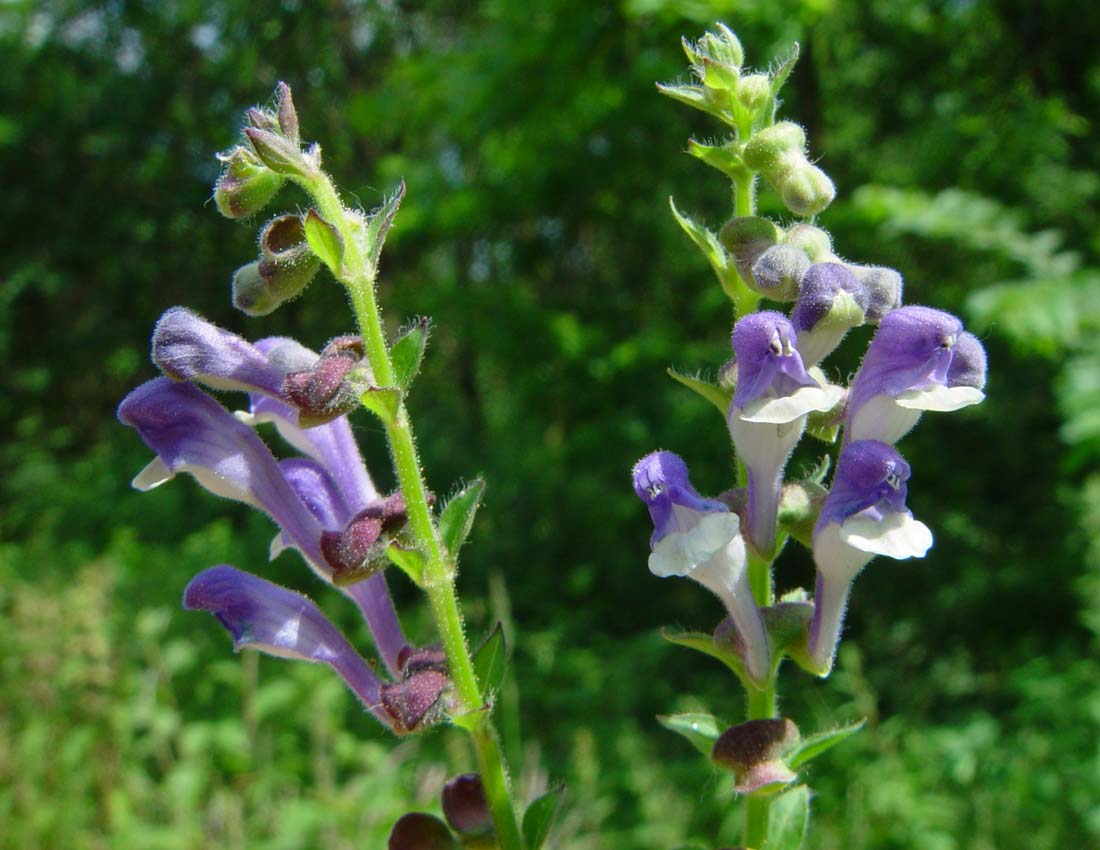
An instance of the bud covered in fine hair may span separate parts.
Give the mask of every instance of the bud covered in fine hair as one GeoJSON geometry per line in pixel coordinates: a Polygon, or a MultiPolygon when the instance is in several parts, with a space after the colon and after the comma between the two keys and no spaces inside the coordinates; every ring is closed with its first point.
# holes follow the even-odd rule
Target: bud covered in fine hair
{"type": "Polygon", "coordinates": [[[798,296],[800,284],[803,276],[810,267],[810,260],[806,253],[799,248],[788,244],[777,244],[764,251],[752,266],[752,279],[750,285],[769,299],[776,301],[794,301],[798,296]]]}
{"type": "Polygon", "coordinates": [[[743,155],[743,160],[748,167],[765,175],[772,183],[772,174],[779,168],[786,157],[793,154],[804,158],[806,140],[804,130],[798,125],[788,121],[783,121],[760,131],[747,143],[743,155]]]}
{"type": "Polygon", "coordinates": [[[741,216],[730,219],[722,228],[719,234],[719,240],[732,257],[743,280],[750,281],[752,268],[757,259],[769,248],[782,240],[782,231],[775,223],[766,218],[755,216],[741,216]]]}
{"type": "Polygon", "coordinates": [[[900,273],[891,268],[879,266],[865,266],[854,264],[847,264],[848,269],[857,277],[867,294],[868,300],[866,319],[869,323],[877,323],[888,313],[902,305],[903,279],[900,273]]]}
{"type": "Polygon", "coordinates": [[[247,148],[238,145],[226,154],[219,155],[219,159],[224,163],[223,171],[215,186],[214,198],[218,209],[224,216],[234,219],[247,217],[261,211],[275,196],[283,184],[284,178],[269,169],[247,148]]]}
{"type": "Polygon", "coordinates": [[[830,235],[823,229],[813,225],[803,223],[794,225],[787,231],[786,243],[799,248],[806,252],[812,262],[817,263],[837,261],[832,249],[832,243],[830,235]]]}
{"type": "Polygon", "coordinates": [[[826,209],[835,197],[836,191],[832,181],[824,171],[807,161],[799,167],[793,170],[781,180],[777,188],[786,207],[795,214],[806,217],[814,216],[826,209]]]}
{"type": "Polygon", "coordinates": [[[787,767],[782,760],[799,744],[800,736],[797,726],[789,719],[774,718],[751,720],[728,729],[716,740],[710,756],[715,763],[734,772],[737,792],[744,794],[775,791],[788,784],[796,778],[796,774],[787,767]]]}
{"type": "Polygon", "coordinates": [[[835,197],[835,186],[821,169],[809,162],[805,154],[806,142],[804,131],[796,124],[784,121],[760,131],[745,146],[742,159],[748,167],[761,173],[772,187],[779,193],[785,205],[797,215],[812,216],[824,210],[835,197]]]}
{"type": "Polygon", "coordinates": [[[771,80],[766,74],[752,74],[744,77],[739,81],[737,88],[737,97],[743,107],[751,112],[756,112],[766,104],[771,94],[771,80]]]}
{"type": "Polygon", "coordinates": [[[265,226],[260,236],[260,259],[258,263],[251,263],[238,270],[233,279],[233,304],[248,315],[260,316],[269,314],[286,301],[300,294],[320,269],[320,260],[313,252],[306,241],[302,218],[296,215],[286,214],[275,218],[265,226]]]}

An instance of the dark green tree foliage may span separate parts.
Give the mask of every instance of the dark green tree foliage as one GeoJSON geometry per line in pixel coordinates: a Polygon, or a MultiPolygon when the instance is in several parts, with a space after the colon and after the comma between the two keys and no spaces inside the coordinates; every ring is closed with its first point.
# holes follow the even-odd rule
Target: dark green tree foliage
{"type": "MultiPolygon", "coordinates": [[[[868,715],[869,728],[817,768],[815,847],[1090,847],[1100,836],[1094,751],[1099,701],[1095,633],[1100,623],[1100,502],[1097,368],[1100,65],[1098,13],[1075,3],[765,3],[581,2],[444,4],[232,3],[7,3],[0,11],[0,186],[1,486],[0,626],[32,622],[21,599],[48,599],[89,561],[110,564],[100,628],[122,647],[139,612],[166,609],[177,646],[221,638],[175,612],[179,591],[196,568],[258,549],[272,529],[179,483],[138,502],[126,485],[147,457],[111,415],[125,389],[153,372],[145,352],[151,319],[180,302],[247,336],[286,331],[320,348],[346,317],[337,287],[323,285],[261,325],[230,310],[229,276],[255,253],[250,229],[226,226],[209,200],[218,151],[235,141],[239,113],[285,78],[337,168],[370,209],[404,177],[409,187],[380,276],[390,316],[433,316],[426,370],[412,397],[432,488],[447,495],[459,480],[483,474],[489,487],[463,563],[465,587],[483,587],[490,570],[503,574],[511,599],[524,732],[546,748],[545,766],[573,788],[563,827],[575,846],[663,847],[716,833],[731,804],[728,789],[697,788],[699,765],[651,720],[682,692],[705,694],[718,715],[729,702],[707,665],[659,648],[659,623],[697,623],[714,614],[693,588],[660,584],[643,569],[647,520],[628,487],[629,464],[656,445],[688,453],[702,490],[720,489],[730,476],[705,460],[726,455],[709,408],[676,384],[654,385],[664,366],[713,372],[729,352],[725,331],[712,320],[723,298],[667,211],[667,196],[716,229],[730,212],[724,184],[680,150],[709,125],[656,94],[652,84],[681,74],[677,40],[725,16],[760,66],[796,38],[804,50],[786,95],[840,194],[824,217],[840,253],[901,269],[908,302],[943,305],[983,328],[992,363],[987,403],[965,420],[930,417],[905,445],[914,469],[913,509],[937,531],[936,556],[918,567],[875,564],[857,588],[846,652],[829,684],[806,680],[788,696],[813,711],[822,687],[850,697],[848,720],[868,715]]],[[[24,640],[6,648],[0,692],[13,707],[0,732],[37,735],[43,722],[24,640]]],[[[178,724],[228,722],[242,710],[236,699],[223,703],[188,660],[158,698],[180,700],[178,724]]],[[[254,763],[225,746],[224,776],[277,766],[309,789],[318,779],[292,753],[312,745],[278,712],[261,720],[283,742],[254,763]]],[[[61,833],[0,790],[0,812],[24,824],[11,847],[49,846],[61,833]]],[[[107,716],[58,713],[62,739],[93,738],[129,757],[107,716]]],[[[148,794],[173,771],[153,753],[140,759],[148,794]]],[[[810,580],[808,560],[793,549],[780,564],[792,583],[810,580]]],[[[75,818],[93,834],[111,821],[106,799],[75,818]]],[[[267,568],[279,580],[315,591],[287,557],[267,568]]],[[[150,659],[133,651],[113,681],[136,683],[150,659]]],[[[19,759],[0,749],[0,789],[21,772],[19,759]]],[[[364,418],[364,446],[384,470],[382,440],[364,418]]],[[[342,847],[331,833],[304,828],[307,843],[342,847]]],[[[342,706],[333,716],[361,737],[367,728],[342,706]]],[[[355,819],[332,816],[349,841],[355,819]]],[[[489,630],[489,601],[471,626],[489,630]]],[[[362,770],[338,759],[341,780],[362,770]]],[[[128,705],[122,685],[103,697],[128,705]]],[[[218,784],[196,797],[212,806],[218,784]]]]}

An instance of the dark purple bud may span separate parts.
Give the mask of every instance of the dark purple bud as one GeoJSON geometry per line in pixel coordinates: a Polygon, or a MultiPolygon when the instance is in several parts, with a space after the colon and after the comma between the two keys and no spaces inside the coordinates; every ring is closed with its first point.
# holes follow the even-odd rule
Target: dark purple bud
{"type": "Polygon", "coordinates": [[[304,427],[323,423],[359,408],[359,395],[373,385],[368,367],[363,358],[363,346],[361,338],[356,336],[344,336],[329,343],[315,362],[307,368],[286,374],[282,387],[283,394],[298,408],[300,424],[304,427]]]}
{"type": "Polygon", "coordinates": [[[409,674],[426,669],[433,669],[442,672],[446,672],[446,654],[440,647],[421,647],[405,646],[398,655],[398,668],[403,675],[409,674]]]}
{"type": "Polygon", "coordinates": [[[441,709],[442,696],[451,683],[443,672],[431,669],[423,669],[412,673],[400,682],[383,685],[381,689],[381,703],[386,712],[394,721],[395,730],[400,734],[412,732],[423,726],[433,723],[441,709]]]}
{"type": "Polygon", "coordinates": [[[424,813],[410,813],[401,817],[394,826],[390,834],[387,846],[388,850],[459,850],[459,845],[444,823],[434,816],[424,813]]]}
{"type": "Polygon", "coordinates": [[[320,548],[327,564],[331,567],[333,581],[338,584],[357,582],[372,575],[386,564],[385,549],[393,535],[405,525],[408,518],[403,494],[395,493],[364,508],[351,518],[342,531],[323,531],[320,537],[320,548]]]}
{"type": "Polygon", "coordinates": [[[757,290],[772,301],[793,301],[799,296],[800,282],[810,267],[810,260],[806,253],[795,246],[784,244],[770,246],[756,261],[752,267],[752,282],[757,290]]]}
{"type": "Polygon", "coordinates": [[[463,835],[474,835],[488,833],[492,828],[492,821],[480,775],[475,772],[457,776],[445,783],[442,790],[442,808],[446,819],[452,829],[463,835]]]}
{"type": "Polygon", "coordinates": [[[797,777],[782,760],[801,741],[797,726],[787,718],[752,720],[727,729],[715,742],[711,755],[712,760],[717,764],[733,771],[737,783],[736,789],[739,793],[748,794],[764,790],[774,790],[793,781],[797,777]]]}

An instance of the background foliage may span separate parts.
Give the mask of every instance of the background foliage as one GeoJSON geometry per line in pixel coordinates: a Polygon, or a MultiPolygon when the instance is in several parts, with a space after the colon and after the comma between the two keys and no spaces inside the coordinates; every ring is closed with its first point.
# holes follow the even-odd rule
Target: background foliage
{"type": "MultiPolygon", "coordinates": [[[[209,201],[216,151],[232,144],[240,112],[285,79],[293,85],[307,134],[320,139],[336,177],[370,208],[403,176],[410,190],[385,254],[382,297],[394,326],[415,313],[436,318],[429,363],[412,400],[431,486],[440,493],[481,472],[491,485],[461,576],[474,635],[502,616],[511,629],[515,686],[503,709],[510,756],[527,792],[564,779],[570,794],[555,846],[667,849],[682,841],[731,841],[736,814],[728,783],[652,719],[656,713],[702,707],[735,720],[742,711],[733,683],[710,661],[661,644],[658,625],[710,626],[716,604],[686,582],[662,584],[644,570],[648,521],[627,484],[629,464],[655,446],[682,451],[709,492],[728,486],[725,427],[705,405],[662,375],[666,366],[715,371],[728,354],[728,313],[707,269],[667,213],[667,198],[717,226],[729,212],[726,186],[681,150],[716,129],[654,92],[653,83],[682,75],[678,39],[723,18],[741,34],[751,63],[762,65],[795,38],[804,46],[786,101],[841,195],[821,219],[845,257],[895,266],[907,276],[907,300],[957,310],[984,337],[992,362],[988,401],[972,415],[927,418],[902,447],[914,467],[911,506],[938,534],[932,556],[920,565],[877,563],[857,582],[846,643],[829,682],[787,675],[785,710],[807,730],[866,715],[869,728],[814,766],[814,848],[1033,849],[1100,846],[1100,334],[1099,12],[1068,1],[747,0],[478,2],[19,2],[0,4],[0,381],[0,494],[0,847],[7,848],[381,847],[392,820],[410,807],[433,808],[442,779],[470,762],[447,732],[396,744],[381,737],[328,671],[230,652],[214,621],[179,611],[179,591],[197,569],[226,560],[312,592],[361,639],[353,615],[287,557],[262,565],[269,525],[180,481],[141,498],[127,487],[147,454],[111,414],[125,390],[152,374],[145,350],[150,324],[168,305],[186,304],[248,337],[288,332],[317,347],[349,323],[340,292],[323,282],[269,320],[245,319],[228,308],[228,276],[252,255],[252,230],[220,220],[209,201]]],[[[358,427],[379,482],[389,484],[380,431],[364,418],[358,427]]],[[[786,586],[810,581],[807,555],[791,549],[779,563],[786,586]]],[[[427,638],[426,619],[395,576],[410,632],[427,638]]],[[[867,338],[856,334],[838,368],[853,368],[867,338]]]]}

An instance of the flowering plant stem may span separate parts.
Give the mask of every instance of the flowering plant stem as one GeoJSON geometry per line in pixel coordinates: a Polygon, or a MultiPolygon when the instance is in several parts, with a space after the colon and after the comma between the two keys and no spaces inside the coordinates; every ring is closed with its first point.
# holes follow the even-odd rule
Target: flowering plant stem
{"type": "MultiPolygon", "coordinates": [[[[456,714],[465,718],[462,725],[471,735],[486,797],[501,850],[523,850],[523,844],[512,800],[500,741],[479,685],[464,630],[454,582],[456,570],[452,556],[444,549],[437,535],[420,466],[412,427],[402,398],[391,421],[383,421],[400,488],[407,507],[409,524],[419,549],[424,555],[423,584],[446,656],[459,704],[456,714]]],[[[360,238],[329,177],[320,171],[298,181],[311,194],[322,217],[340,232],[344,247],[342,266],[335,275],[347,289],[375,381],[382,387],[395,386],[396,379],[375,294],[376,269],[360,243],[360,238]]]]}

